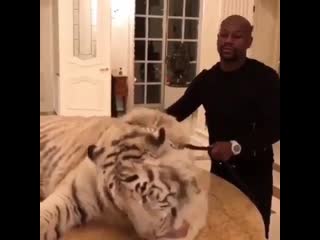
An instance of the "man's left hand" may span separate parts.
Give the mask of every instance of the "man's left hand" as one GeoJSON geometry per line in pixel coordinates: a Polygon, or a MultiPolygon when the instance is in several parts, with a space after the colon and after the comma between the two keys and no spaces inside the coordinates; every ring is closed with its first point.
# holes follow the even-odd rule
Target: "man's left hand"
{"type": "Polygon", "coordinates": [[[232,146],[230,142],[226,141],[219,141],[221,142],[217,142],[212,145],[212,148],[210,152],[211,157],[215,160],[222,161],[227,161],[234,155],[232,151],[232,146]]]}

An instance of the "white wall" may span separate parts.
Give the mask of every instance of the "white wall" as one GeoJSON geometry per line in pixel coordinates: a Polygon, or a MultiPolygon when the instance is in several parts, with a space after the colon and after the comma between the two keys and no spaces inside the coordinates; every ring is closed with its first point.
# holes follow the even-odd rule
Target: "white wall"
{"type": "Polygon", "coordinates": [[[53,85],[52,72],[53,74],[52,59],[53,55],[52,48],[52,5],[51,0],[41,0],[40,3],[40,112],[49,112],[53,110],[53,90],[52,92],[53,85]]]}
{"type": "Polygon", "coordinates": [[[252,46],[253,52],[253,57],[278,70],[278,64],[280,52],[280,0],[257,0],[255,4],[254,25],[254,32],[253,34],[254,38],[252,46]]]}
{"type": "Polygon", "coordinates": [[[220,12],[221,0],[217,1],[207,0],[203,0],[202,15],[201,23],[200,28],[200,41],[199,58],[200,56],[199,63],[199,68],[200,70],[209,68],[213,65],[219,60],[219,56],[216,47],[217,35],[219,27],[220,21],[220,12]]]}
{"type": "Polygon", "coordinates": [[[52,6],[53,26],[53,93],[54,99],[53,97],[54,105],[54,109],[55,113],[60,112],[59,105],[59,97],[58,99],[59,93],[59,76],[60,72],[59,63],[59,43],[58,14],[58,1],[54,0],[55,1],[52,1],[53,8],[52,6]]]}

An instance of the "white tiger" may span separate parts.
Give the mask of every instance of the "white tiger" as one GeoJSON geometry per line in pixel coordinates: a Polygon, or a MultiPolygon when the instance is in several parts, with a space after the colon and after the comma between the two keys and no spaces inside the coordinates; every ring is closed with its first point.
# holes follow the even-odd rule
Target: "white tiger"
{"type": "Polygon", "coordinates": [[[131,223],[139,236],[145,239],[194,239],[201,228],[205,225],[207,212],[206,195],[198,185],[194,173],[194,167],[190,153],[184,149],[175,148],[174,145],[185,143],[187,138],[176,122],[164,114],[153,110],[136,110],[119,119],[100,117],[85,118],[81,117],[42,117],[40,122],[40,199],[44,199],[40,204],[40,239],[47,240],[61,239],[66,231],[74,227],[98,218],[106,218],[111,222],[116,219],[131,223]],[[145,117],[142,122],[140,118],[144,111],[145,117]]]}

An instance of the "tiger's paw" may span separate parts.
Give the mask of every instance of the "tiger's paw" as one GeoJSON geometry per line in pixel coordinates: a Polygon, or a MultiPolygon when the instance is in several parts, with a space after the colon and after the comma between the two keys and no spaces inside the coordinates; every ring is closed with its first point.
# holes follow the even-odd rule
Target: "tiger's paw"
{"type": "Polygon", "coordinates": [[[47,240],[48,233],[49,227],[49,221],[43,217],[40,216],[40,240],[47,240]]]}
{"type": "Polygon", "coordinates": [[[174,228],[170,231],[164,235],[160,237],[160,239],[163,238],[167,239],[167,238],[172,239],[185,238],[187,236],[189,229],[190,225],[185,219],[182,224],[179,228],[176,229],[174,228]]]}
{"type": "Polygon", "coordinates": [[[58,229],[52,228],[50,228],[50,223],[48,219],[46,217],[40,216],[40,240],[60,240],[61,238],[61,237],[58,231],[55,231],[58,229]]]}

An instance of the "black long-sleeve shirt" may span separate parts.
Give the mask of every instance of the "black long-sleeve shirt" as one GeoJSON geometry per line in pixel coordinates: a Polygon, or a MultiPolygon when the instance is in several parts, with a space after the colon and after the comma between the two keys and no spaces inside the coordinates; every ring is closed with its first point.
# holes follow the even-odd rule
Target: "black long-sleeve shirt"
{"type": "Polygon", "coordinates": [[[218,63],[208,70],[203,70],[192,82],[187,89],[182,97],[166,110],[167,113],[175,117],[178,121],[182,121],[195,111],[202,104],[204,108],[209,135],[209,143],[211,144],[216,141],[225,141],[236,140],[242,147],[242,152],[255,151],[266,149],[272,149],[272,145],[280,139],[280,82],[278,74],[271,68],[256,60],[252,59],[247,59],[245,64],[238,70],[231,72],[226,72],[222,71],[218,63]]]}

